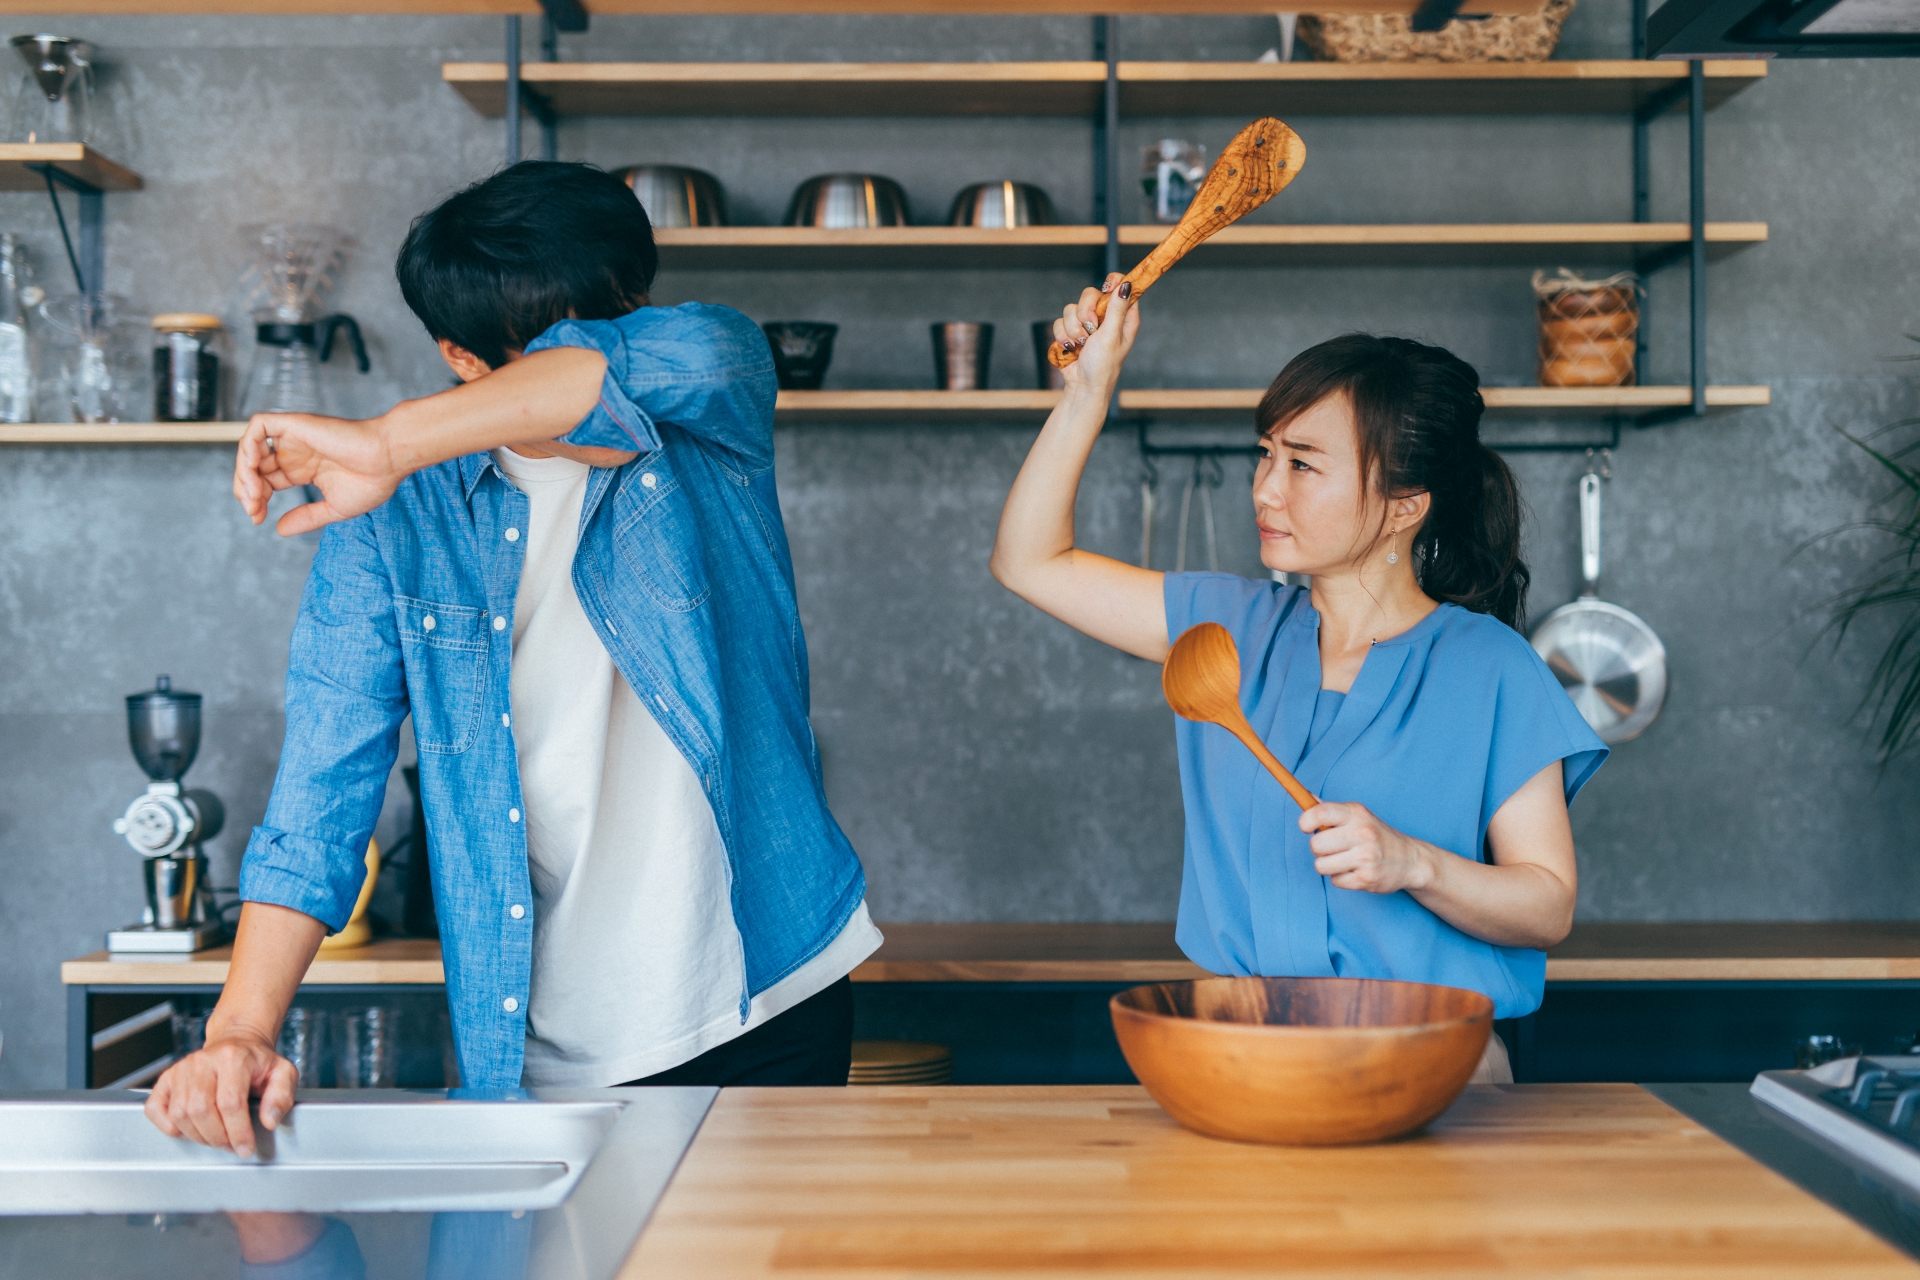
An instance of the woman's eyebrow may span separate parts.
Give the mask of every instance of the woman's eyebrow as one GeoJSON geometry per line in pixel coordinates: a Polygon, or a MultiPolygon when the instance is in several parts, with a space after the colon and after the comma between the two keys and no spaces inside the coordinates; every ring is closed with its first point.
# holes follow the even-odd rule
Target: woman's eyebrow
{"type": "Polygon", "coordinates": [[[1312,444],[1281,437],[1279,443],[1285,448],[1300,452],[1324,453],[1325,451],[1312,444]]]}

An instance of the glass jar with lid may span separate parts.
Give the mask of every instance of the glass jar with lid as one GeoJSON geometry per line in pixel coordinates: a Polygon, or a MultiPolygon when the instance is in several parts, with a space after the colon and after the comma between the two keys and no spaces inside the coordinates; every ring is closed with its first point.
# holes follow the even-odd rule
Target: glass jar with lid
{"type": "Polygon", "coordinates": [[[153,355],[155,422],[205,422],[219,419],[219,370],[224,331],[219,317],[202,313],[169,313],[155,316],[151,323],[154,336],[153,355]]]}

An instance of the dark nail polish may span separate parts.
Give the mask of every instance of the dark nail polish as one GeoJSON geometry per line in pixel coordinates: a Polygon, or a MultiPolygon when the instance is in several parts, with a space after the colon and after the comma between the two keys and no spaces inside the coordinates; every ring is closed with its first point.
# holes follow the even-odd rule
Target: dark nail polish
{"type": "Polygon", "coordinates": [[[1123,280],[1119,287],[1118,296],[1123,300],[1129,298],[1131,293],[1131,282],[1123,280]]]}

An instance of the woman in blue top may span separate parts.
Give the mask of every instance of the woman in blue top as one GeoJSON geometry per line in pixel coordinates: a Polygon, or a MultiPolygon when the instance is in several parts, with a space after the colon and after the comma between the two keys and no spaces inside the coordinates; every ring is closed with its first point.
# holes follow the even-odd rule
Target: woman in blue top
{"type": "MultiPolygon", "coordinates": [[[[1076,489],[1140,321],[1116,275],[1104,287],[1117,290],[1103,322],[1095,318],[1095,289],[1065,309],[1055,336],[1078,351],[1061,400],[1034,445],[1004,507],[991,568],[1003,585],[1070,626],[1144,659],[1163,662],[1176,636],[1203,621],[1230,631],[1242,657],[1242,703],[1256,732],[1323,802],[1303,813],[1233,737],[1214,725],[1176,721],[1186,820],[1186,852],[1177,937],[1188,957],[1216,974],[1383,977],[1473,988],[1492,997],[1498,1019],[1526,1015],[1542,1002],[1546,950],[1569,933],[1576,896],[1576,862],[1566,806],[1608,753],[1518,631],[1529,574],[1518,552],[1520,504],[1512,472],[1477,436],[1483,406],[1474,369],[1444,350],[1402,339],[1346,334],[1294,357],[1267,391],[1256,414],[1262,452],[1252,491],[1266,567],[1312,578],[1311,590],[1216,573],[1160,574],[1076,549],[1072,522],[1076,489]]],[[[1511,1080],[1504,1049],[1495,1037],[1477,1079],[1511,1080]]]]}

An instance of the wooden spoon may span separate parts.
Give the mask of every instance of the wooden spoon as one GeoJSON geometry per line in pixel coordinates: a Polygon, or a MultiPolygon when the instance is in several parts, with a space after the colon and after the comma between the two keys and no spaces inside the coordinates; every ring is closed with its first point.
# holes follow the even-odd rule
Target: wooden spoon
{"type": "Polygon", "coordinates": [[[1240,705],[1240,662],[1236,644],[1225,628],[1215,623],[1202,623],[1188,629],[1176,641],[1163,666],[1163,690],[1172,710],[1185,719],[1218,724],[1236,736],[1256,757],[1305,812],[1319,801],[1283,766],[1254,731],[1240,705]]]}
{"type": "MultiPolygon", "coordinates": [[[[1298,135],[1283,123],[1271,117],[1257,119],[1241,130],[1222,152],[1173,230],[1124,278],[1131,283],[1131,297],[1137,298],[1190,250],[1264,203],[1293,180],[1304,161],[1305,147],[1298,135]]],[[[1077,359],[1077,351],[1065,351],[1057,340],[1049,349],[1048,360],[1054,367],[1065,368],[1077,359]]],[[[1111,294],[1103,294],[1095,304],[1097,317],[1104,317],[1111,294]]]]}

